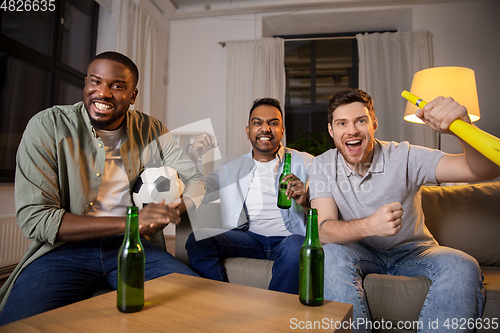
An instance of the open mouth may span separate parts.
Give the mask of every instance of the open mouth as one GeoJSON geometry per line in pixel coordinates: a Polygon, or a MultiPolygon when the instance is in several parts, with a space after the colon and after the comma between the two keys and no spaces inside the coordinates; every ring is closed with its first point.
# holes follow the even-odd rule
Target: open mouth
{"type": "Polygon", "coordinates": [[[268,136],[261,136],[260,138],[259,136],[257,140],[261,142],[266,143],[270,142],[272,138],[268,136]]]}
{"type": "Polygon", "coordinates": [[[99,111],[104,112],[109,110],[113,108],[113,105],[109,103],[100,102],[96,101],[94,101],[93,104],[96,110],[99,111]]]}
{"type": "Polygon", "coordinates": [[[352,140],[348,140],[345,144],[350,153],[358,153],[361,148],[362,144],[362,140],[360,139],[353,139],[352,140]]]}

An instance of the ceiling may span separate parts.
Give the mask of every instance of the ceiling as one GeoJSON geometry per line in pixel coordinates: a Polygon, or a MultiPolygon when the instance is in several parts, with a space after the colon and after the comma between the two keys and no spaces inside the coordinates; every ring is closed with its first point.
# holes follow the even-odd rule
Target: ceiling
{"type": "MultiPolygon", "coordinates": [[[[463,0],[150,0],[164,13],[171,19],[177,19],[199,17],[227,15],[256,13],[321,9],[372,6],[409,5],[409,4],[428,3],[463,1],[463,0]]],[[[464,0],[466,1],[478,1],[476,0],[464,0]]]]}
{"type": "Polygon", "coordinates": [[[216,4],[229,4],[245,2],[251,2],[251,0],[170,0],[175,6],[175,7],[179,9],[194,6],[201,6],[206,7],[204,6],[208,4],[210,6],[216,4]]]}

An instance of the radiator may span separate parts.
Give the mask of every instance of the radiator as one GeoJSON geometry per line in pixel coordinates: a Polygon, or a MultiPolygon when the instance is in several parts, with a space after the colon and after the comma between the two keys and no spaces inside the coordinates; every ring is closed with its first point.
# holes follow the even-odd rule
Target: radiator
{"type": "Polygon", "coordinates": [[[0,217],[0,268],[17,264],[24,254],[28,247],[30,242],[23,236],[16,222],[15,215],[4,215],[0,217]]]}

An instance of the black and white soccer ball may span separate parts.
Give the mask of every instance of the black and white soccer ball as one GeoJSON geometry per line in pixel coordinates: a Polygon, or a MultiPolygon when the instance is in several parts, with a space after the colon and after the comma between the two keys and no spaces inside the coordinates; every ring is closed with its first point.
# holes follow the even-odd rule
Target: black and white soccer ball
{"type": "Polygon", "coordinates": [[[156,168],[154,167],[147,168],[142,171],[133,188],[132,193],[132,199],[134,203],[140,210],[147,204],[152,203],[159,203],[163,201],[166,204],[172,203],[176,199],[180,197],[185,187],[182,181],[178,177],[176,170],[168,166],[164,166],[156,168]]]}

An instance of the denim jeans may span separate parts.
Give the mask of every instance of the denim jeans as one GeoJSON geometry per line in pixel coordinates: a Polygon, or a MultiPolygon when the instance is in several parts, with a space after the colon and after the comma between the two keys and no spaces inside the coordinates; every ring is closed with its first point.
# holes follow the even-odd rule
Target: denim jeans
{"type": "Polygon", "coordinates": [[[282,236],[276,236],[268,237],[248,231],[240,230],[232,230],[207,238],[198,236],[204,229],[196,231],[197,238],[191,233],[186,244],[191,268],[203,277],[228,282],[228,278],[223,263],[224,259],[232,257],[240,257],[260,259],[266,259],[274,261],[269,289],[298,295],[299,283],[299,253],[304,241],[304,236],[294,234],[286,237],[282,236]]]}
{"type": "MultiPolygon", "coordinates": [[[[354,316],[354,321],[369,323],[371,319],[363,286],[363,278],[370,273],[409,276],[407,277],[424,276],[430,279],[432,283],[427,295],[419,317],[422,327],[418,332],[460,332],[456,330],[451,330],[451,322],[453,318],[471,318],[475,319],[481,316],[485,301],[485,291],[482,283],[483,277],[478,263],[474,258],[463,252],[454,249],[436,245],[424,245],[420,243],[410,243],[388,251],[373,249],[358,243],[353,243],[348,245],[330,244],[324,245],[325,257],[325,298],[330,300],[353,304],[354,316]],[[429,323],[435,323],[438,319],[439,327],[429,327],[429,323]],[[449,327],[443,326],[448,318],[449,327]]],[[[354,326],[353,332],[370,332],[369,325],[354,326]]]]}
{"type": "MultiPolygon", "coordinates": [[[[27,266],[21,273],[16,281],[0,316],[0,326],[14,321],[69,304],[91,297],[95,291],[105,288],[110,289],[117,289],[117,254],[123,240],[122,235],[81,242],[69,242],[39,258],[27,266]]],[[[196,276],[194,272],[171,255],[145,239],[141,238],[146,257],[145,274],[145,281],[172,273],[179,273],[196,276]]]]}

